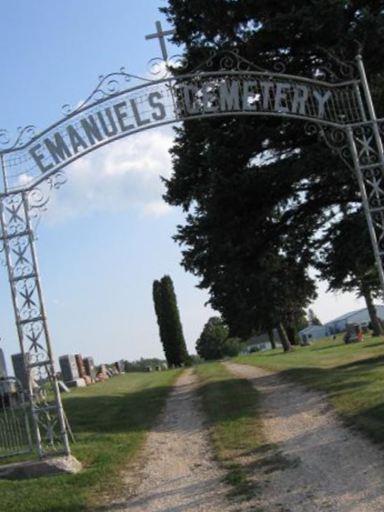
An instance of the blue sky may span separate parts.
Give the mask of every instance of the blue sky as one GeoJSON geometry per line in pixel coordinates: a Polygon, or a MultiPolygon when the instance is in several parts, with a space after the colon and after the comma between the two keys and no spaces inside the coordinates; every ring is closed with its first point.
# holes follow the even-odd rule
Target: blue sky
{"type": "MultiPolygon", "coordinates": [[[[85,355],[93,355],[98,362],[162,355],[152,303],[151,288],[153,280],[169,272],[174,281],[188,345],[191,350],[205,322],[213,313],[205,305],[207,293],[196,289],[197,280],[180,267],[180,250],[171,238],[183,217],[180,211],[167,207],[161,200],[162,188],[159,175],[168,176],[172,170],[168,150],[172,142],[172,128],[163,128],[139,134],[101,149],[67,168],[68,183],[52,197],[51,203],[38,228],[38,252],[49,321],[56,355],[79,352],[85,355]]],[[[0,41],[2,52],[2,69],[0,85],[0,127],[12,130],[31,123],[42,129],[60,118],[62,105],[67,103],[75,105],[89,94],[97,83],[98,75],[120,70],[123,65],[131,73],[147,75],[147,61],[160,55],[157,41],[146,41],[144,35],[154,32],[154,22],[160,18],[165,28],[167,23],[157,10],[167,2],[156,0],[38,0],[15,0],[1,4],[0,41]]],[[[1,345],[8,356],[18,350],[6,273],[1,268],[0,323],[1,345]]],[[[323,284],[314,308],[322,320],[327,320],[350,309],[358,309],[362,303],[349,295],[337,296],[325,294],[323,284]]]]}

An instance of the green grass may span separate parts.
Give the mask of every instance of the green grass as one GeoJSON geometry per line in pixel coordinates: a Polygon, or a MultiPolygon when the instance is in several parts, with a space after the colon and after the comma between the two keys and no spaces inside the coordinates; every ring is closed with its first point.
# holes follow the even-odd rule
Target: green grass
{"type": "Polygon", "coordinates": [[[202,384],[200,391],[202,399],[203,408],[209,423],[214,452],[218,460],[225,468],[227,472],[226,480],[232,487],[232,495],[248,498],[255,492],[254,486],[249,482],[248,473],[251,468],[244,463],[247,457],[258,452],[264,452],[266,448],[259,416],[258,393],[249,382],[243,379],[234,378],[226,368],[219,363],[201,364],[196,368],[196,372],[200,379],[202,384]]]}
{"type": "Polygon", "coordinates": [[[285,376],[298,381],[309,387],[326,392],[331,403],[340,414],[347,424],[358,428],[373,440],[382,443],[384,442],[384,339],[365,336],[365,342],[345,346],[340,337],[336,340],[329,339],[318,342],[309,347],[296,347],[293,352],[285,354],[280,350],[237,357],[233,361],[279,371],[285,376]]]}
{"type": "Polygon", "coordinates": [[[170,388],[179,371],[168,371],[149,374],[139,373],[130,373],[90,387],[73,391],[64,397],[64,406],[77,441],[73,446],[73,453],[83,464],[85,468],[80,474],[18,481],[0,481],[0,511],[13,512],[75,512],[104,510],[103,504],[107,496],[116,496],[122,484],[118,474],[135,458],[155,420],[162,408],[170,388]]]}

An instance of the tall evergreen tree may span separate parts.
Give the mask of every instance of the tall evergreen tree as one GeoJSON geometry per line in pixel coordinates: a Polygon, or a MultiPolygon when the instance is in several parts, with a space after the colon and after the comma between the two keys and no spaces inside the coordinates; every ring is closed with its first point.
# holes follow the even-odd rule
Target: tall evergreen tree
{"type": "MultiPolygon", "coordinates": [[[[183,265],[200,278],[200,286],[209,290],[211,304],[221,312],[233,335],[243,336],[267,324],[277,325],[283,334],[313,298],[313,284],[307,274],[308,267],[314,260],[314,244],[319,228],[331,225],[340,208],[359,201],[358,189],[348,168],[314,136],[306,134],[301,123],[287,119],[227,117],[220,119],[186,121],[177,131],[173,152],[174,173],[167,182],[166,200],[171,204],[181,206],[187,214],[185,225],[179,227],[176,238],[183,247],[183,265]],[[293,265],[279,263],[285,272],[276,272],[277,255],[293,265]]],[[[335,63],[328,55],[330,51],[347,60],[353,60],[356,52],[356,40],[363,44],[364,56],[378,105],[383,105],[382,69],[384,24],[382,1],[315,0],[293,0],[288,2],[241,0],[170,0],[164,11],[176,30],[174,41],[185,45],[190,69],[201,63],[212,50],[236,48],[247,59],[266,69],[274,69],[276,62],[284,62],[290,73],[312,77],[335,63]]],[[[330,78],[325,71],[324,79],[330,78]]]]}
{"type": "Polygon", "coordinates": [[[159,332],[165,355],[168,365],[178,367],[188,363],[188,354],[184,337],[172,279],[166,275],[159,281],[154,281],[153,286],[153,296],[155,311],[159,328],[159,332]]]}
{"type": "Polygon", "coordinates": [[[172,366],[172,354],[170,350],[169,344],[167,342],[167,333],[166,329],[163,302],[162,286],[160,281],[156,280],[153,283],[153,297],[154,307],[156,315],[159,328],[160,341],[161,341],[168,366],[172,366]]]}

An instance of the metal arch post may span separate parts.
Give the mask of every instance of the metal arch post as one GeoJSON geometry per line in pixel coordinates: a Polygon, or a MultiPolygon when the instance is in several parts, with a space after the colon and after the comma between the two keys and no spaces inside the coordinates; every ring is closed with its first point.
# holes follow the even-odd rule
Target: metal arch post
{"type": "MultiPolygon", "coordinates": [[[[18,320],[17,292],[15,288],[13,280],[12,263],[10,253],[9,240],[5,234],[7,231],[4,209],[3,196],[0,200],[0,218],[2,235],[2,239],[6,265],[7,269],[8,279],[10,285],[12,301],[15,317],[20,349],[24,363],[26,360],[26,356],[25,352],[22,328],[18,320]]],[[[33,395],[33,391],[30,386],[27,392],[28,399],[31,407],[31,413],[36,447],[36,451],[39,457],[43,457],[44,453],[39,426],[38,416],[35,413],[33,405],[34,398],[33,395]]],[[[25,368],[27,375],[28,382],[30,382],[30,374],[29,370],[26,366],[25,368]]]]}
{"type": "Polygon", "coordinates": [[[26,191],[15,194],[9,193],[5,192],[0,198],[0,220],[2,231],[1,239],[3,243],[5,256],[20,347],[23,357],[29,385],[28,393],[32,413],[35,443],[37,453],[41,457],[50,453],[63,453],[70,456],[70,448],[66,422],[54,367],[54,363],[41,285],[36,253],[34,245],[34,236],[30,220],[28,195],[26,191]],[[53,393],[55,403],[51,403],[44,387],[49,384],[49,391],[53,393]],[[39,371],[39,378],[34,385],[30,376],[34,371],[39,371]]]}
{"type": "MultiPolygon", "coordinates": [[[[363,206],[367,222],[374,253],[375,260],[383,293],[384,296],[384,275],[383,262],[378,243],[377,235],[371,213],[371,209],[365,184],[362,170],[360,165],[358,153],[355,140],[354,139],[352,127],[348,127],[347,130],[348,140],[357,179],[360,191],[363,206]]],[[[382,207],[384,208],[384,203],[382,207]]]]}
{"type": "Polygon", "coordinates": [[[362,116],[364,121],[355,127],[348,126],[347,132],[350,149],[354,167],[360,190],[362,202],[372,243],[378,273],[384,297],[384,272],[383,268],[384,256],[384,148],[377,117],[362,56],[358,54],[356,58],[360,78],[360,82],[366,105],[367,114],[361,100],[360,105],[362,116]]]}
{"type": "Polygon", "coordinates": [[[369,115],[369,119],[372,123],[372,127],[374,135],[378,150],[378,154],[380,162],[384,169],[384,152],[383,143],[380,135],[380,131],[378,126],[378,122],[374,105],[368,81],[363,60],[360,53],[356,58],[357,62],[357,66],[359,71],[361,83],[367,105],[369,115]]]}
{"type": "Polygon", "coordinates": [[[68,436],[66,421],[54,366],[54,361],[50,335],[48,327],[46,312],[42,292],[39,268],[36,253],[34,236],[30,221],[28,200],[26,191],[22,195],[25,214],[25,220],[28,233],[28,238],[30,249],[32,262],[36,276],[35,280],[37,295],[39,300],[47,354],[48,356],[47,371],[55,399],[56,412],[60,427],[60,433],[62,440],[64,452],[67,456],[71,453],[68,436]]]}

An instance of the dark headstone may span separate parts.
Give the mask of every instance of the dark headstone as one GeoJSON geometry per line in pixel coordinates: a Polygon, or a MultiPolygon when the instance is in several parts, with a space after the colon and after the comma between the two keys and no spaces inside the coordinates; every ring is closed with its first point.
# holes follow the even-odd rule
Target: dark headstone
{"type": "Polygon", "coordinates": [[[96,377],[96,369],[94,363],[94,359],[91,357],[85,357],[83,360],[85,371],[87,376],[88,375],[93,381],[96,377]]]}
{"type": "Polygon", "coordinates": [[[125,365],[123,360],[120,360],[114,363],[114,367],[115,367],[118,373],[123,373],[125,369],[125,365]]]}
{"type": "Polygon", "coordinates": [[[0,380],[1,378],[5,378],[9,375],[7,375],[7,371],[5,359],[3,350],[0,347],[0,380]]]}
{"type": "Polygon", "coordinates": [[[76,362],[79,376],[80,378],[84,378],[86,375],[86,373],[82,356],[80,355],[82,354],[76,354],[75,357],[76,362]]]}
{"type": "Polygon", "coordinates": [[[25,353],[25,360],[22,353],[18,353],[11,356],[14,372],[16,378],[21,384],[24,390],[28,392],[30,387],[29,378],[33,387],[34,378],[37,371],[34,369],[27,371],[26,365],[31,361],[31,357],[29,353],[25,353]]]}
{"type": "Polygon", "coordinates": [[[101,364],[100,367],[99,372],[106,375],[107,373],[107,366],[105,364],[101,364]]]}
{"type": "Polygon", "coordinates": [[[59,362],[61,370],[62,376],[63,381],[67,383],[75,380],[79,378],[79,375],[76,360],[74,355],[64,355],[59,358],[59,362]]]}

